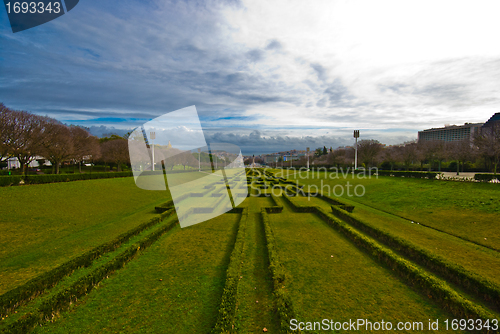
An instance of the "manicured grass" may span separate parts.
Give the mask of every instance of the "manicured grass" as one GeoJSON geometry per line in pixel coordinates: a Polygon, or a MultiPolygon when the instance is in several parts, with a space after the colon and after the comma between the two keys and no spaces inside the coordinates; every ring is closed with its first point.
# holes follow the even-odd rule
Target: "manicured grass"
{"type": "Polygon", "coordinates": [[[165,191],[149,191],[137,188],[132,177],[125,178],[90,180],[49,184],[0,188],[0,231],[0,293],[3,293],[23,283],[42,272],[49,270],[90,249],[114,238],[120,234],[144,222],[155,215],[154,206],[168,200],[171,196],[165,191]]]}
{"type": "MultiPolygon", "coordinates": [[[[321,172],[294,174],[290,171],[290,179],[296,180],[305,185],[330,186],[332,193],[335,185],[344,186],[344,193],[341,197],[371,206],[432,227],[460,237],[495,249],[500,250],[500,227],[498,223],[500,216],[500,188],[499,184],[473,183],[391,177],[382,177],[360,178],[349,175],[345,178],[339,173],[339,179],[331,179],[335,174],[321,172]],[[367,192],[362,196],[348,196],[346,186],[347,182],[354,186],[362,185],[367,192]]],[[[337,194],[340,194],[340,188],[337,188],[337,194]]]]}
{"type": "Polygon", "coordinates": [[[395,275],[358,249],[314,215],[305,213],[289,213],[269,215],[280,250],[281,259],[292,276],[290,289],[301,321],[320,321],[325,318],[337,321],[347,321],[351,319],[368,319],[372,321],[391,321],[395,323],[399,321],[421,321],[427,323],[428,319],[449,318],[450,316],[442,311],[429,299],[409,288],[395,275]]]}
{"type": "Polygon", "coordinates": [[[246,333],[253,333],[262,332],[264,327],[271,333],[276,333],[279,328],[279,323],[273,312],[274,307],[272,294],[273,290],[273,284],[269,268],[269,263],[265,238],[262,223],[260,217],[260,207],[267,207],[275,205],[270,198],[262,197],[251,197],[242,203],[242,206],[248,206],[249,212],[244,250],[243,255],[243,262],[241,266],[241,278],[238,284],[238,302],[236,314],[236,326],[237,332],[246,333]]]}
{"type": "Polygon", "coordinates": [[[57,321],[35,329],[34,333],[102,333],[106,332],[121,333],[208,333],[215,322],[230,254],[233,246],[239,214],[226,214],[203,223],[182,229],[177,227],[165,235],[140,256],[107,280],[75,309],[65,314],[57,321]]]}

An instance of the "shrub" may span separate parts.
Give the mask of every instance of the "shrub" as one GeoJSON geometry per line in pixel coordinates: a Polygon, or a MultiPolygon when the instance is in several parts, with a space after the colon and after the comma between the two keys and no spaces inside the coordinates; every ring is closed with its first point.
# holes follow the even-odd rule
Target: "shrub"
{"type": "Polygon", "coordinates": [[[474,179],[479,181],[486,182],[490,181],[495,179],[500,181],[500,175],[488,174],[483,174],[477,173],[476,175],[475,173],[474,179]]]}
{"type": "Polygon", "coordinates": [[[380,170],[376,173],[380,176],[392,176],[399,177],[418,178],[422,178],[435,179],[437,175],[441,174],[437,172],[425,172],[403,171],[382,171],[380,170]]]}

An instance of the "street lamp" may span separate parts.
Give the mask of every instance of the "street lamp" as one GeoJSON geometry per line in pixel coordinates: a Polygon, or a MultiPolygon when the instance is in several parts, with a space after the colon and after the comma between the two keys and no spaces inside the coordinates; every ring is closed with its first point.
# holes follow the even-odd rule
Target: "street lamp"
{"type": "Polygon", "coordinates": [[[198,148],[199,158],[199,172],[201,172],[201,148],[198,148]]]}
{"type": "Polygon", "coordinates": [[[155,163],[154,146],[155,132],[150,132],[150,138],[152,141],[152,171],[155,171],[155,163]]]}
{"type": "Polygon", "coordinates": [[[355,170],[357,170],[357,139],[359,138],[360,134],[359,135],[359,130],[354,130],[354,135],[353,135],[355,139],[355,170]]]}

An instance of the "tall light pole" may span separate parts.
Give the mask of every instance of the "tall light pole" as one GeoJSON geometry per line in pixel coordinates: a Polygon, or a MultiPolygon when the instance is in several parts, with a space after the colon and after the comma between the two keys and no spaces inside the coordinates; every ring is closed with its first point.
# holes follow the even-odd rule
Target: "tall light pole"
{"type": "Polygon", "coordinates": [[[355,170],[357,170],[357,139],[358,139],[360,135],[359,134],[359,130],[354,130],[354,135],[353,135],[355,139],[355,170]]]}
{"type": "Polygon", "coordinates": [[[154,146],[155,132],[153,131],[154,132],[150,132],[150,138],[152,142],[152,171],[155,171],[155,163],[154,146]]]}
{"type": "Polygon", "coordinates": [[[307,158],[307,169],[309,172],[309,153],[310,149],[308,146],[306,149],[307,154],[306,152],[307,158]]]}
{"type": "Polygon", "coordinates": [[[199,172],[201,172],[201,148],[198,148],[199,158],[199,172]]]}

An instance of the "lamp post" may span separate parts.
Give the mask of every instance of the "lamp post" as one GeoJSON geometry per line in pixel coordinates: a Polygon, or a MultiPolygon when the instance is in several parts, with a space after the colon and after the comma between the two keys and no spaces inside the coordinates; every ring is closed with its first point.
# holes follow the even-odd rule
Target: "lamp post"
{"type": "Polygon", "coordinates": [[[198,148],[199,158],[199,172],[201,172],[201,148],[198,148]]]}
{"type": "Polygon", "coordinates": [[[306,149],[307,154],[306,152],[307,158],[307,169],[309,172],[309,153],[310,149],[308,146],[306,149]]]}
{"type": "Polygon", "coordinates": [[[354,130],[354,135],[353,135],[355,139],[355,166],[355,170],[357,170],[357,140],[359,137],[359,130],[354,130]]]}
{"type": "Polygon", "coordinates": [[[155,163],[154,146],[155,132],[153,131],[154,132],[150,132],[150,138],[152,142],[152,171],[155,171],[155,163]]]}

